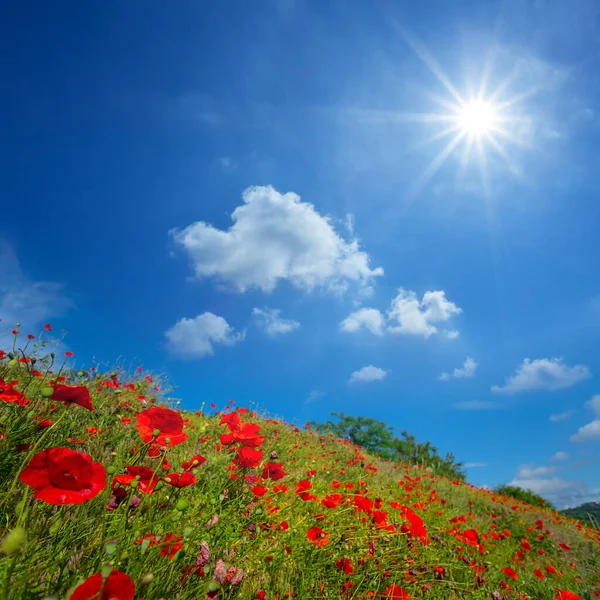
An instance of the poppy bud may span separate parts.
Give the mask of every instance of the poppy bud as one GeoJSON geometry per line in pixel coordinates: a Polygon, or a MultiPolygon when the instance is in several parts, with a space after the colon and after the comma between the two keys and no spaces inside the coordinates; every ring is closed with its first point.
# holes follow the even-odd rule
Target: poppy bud
{"type": "Polygon", "coordinates": [[[101,571],[101,572],[103,579],[107,579],[111,573],[113,569],[114,568],[110,565],[104,565],[101,571]]]}
{"type": "Polygon", "coordinates": [[[153,437],[158,437],[160,434],[160,429],[154,429],[153,432],[153,437]]]}
{"type": "Polygon", "coordinates": [[[176,505],[176,509],[180,511],[181,511],[185,510],[188,506],[189,503],[185,500],[183,499],[179,499],[176,505]]]}
{"type": "Polygon", "coordinates": [[[197,566],[205,566],[209,564],[210,560],[210,552],[208,544],[206,541],[202,541],[200,546],[200,550],[197,559],[197,566]]]}
{"type": "Polygon", "coordinates": [[[208,592],[215,592],[219,590],[220,586],[219,582],[215,580],[212,580],[209,584],[207,590],[208,588],[208,592]]]}
{"type": "Polygon", "coordinates": [[[16,527],[16,528],[10,531],[5,538],[2,545],[2,552],[7,555],[13,555],[21,551],[25,543],[26,536],[24,528],[20,527],[16,527]]]}
{"type": "Polygon", "coordinates": [[[216,564],[214,572],[214,577],[218,582],[221,586],[225,581],[227,574],[227,568],[223,560],[219,559],[216,564]]]}
{"type": "Polygon", "coordinates": [[[11,368],[15,367],[18,363],[16,359],[11,359],[8,364],[10,368],[11,368]]]}
{"type": "Polygon", "coordinates": [[[148,585],[153,581],[154,577],[153,573],[149,572],[142,576],[140,580],[140,584],[145,586],[148,585]]]}
{"type": "Polygon", "coordinates": [[[43,387],[41,390],[41,393],[42,397],[47,398],[51,397],[53,393],[53,388],[48,386],[47,387],[43,387]]]}
{"type": "Polygon", "coordinates": [[[232,579],[231,580],[231,585],[236,585],[240,584],[243,578],[244,573],[242,569],[237,569],[232,579]]]}
{"type": "Polygon", "coordinates": [[[116,471],[116,467],[111,465],[106,468],[106,472],[109,474],[114,474],[116,471]]]}

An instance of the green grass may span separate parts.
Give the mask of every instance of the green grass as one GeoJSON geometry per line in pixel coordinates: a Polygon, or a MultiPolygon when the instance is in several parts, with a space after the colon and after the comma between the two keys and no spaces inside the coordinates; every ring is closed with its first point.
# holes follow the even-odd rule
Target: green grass
{"type": "MultiPolygon", "coordinates": [[[[101,374],[91,369],[62,368],[39,340],[18,353],[16,343],[0,361],[0,536],[0,599],[69,598],[77,586],[99,572],[98,581],[116,568],[135,584],[135,598],[153,599],[256,598],[399,598],[445,600],[452,598],[489,599],[495,597],[544,599],[600,597],[600,533],[550,509],[538,507],[433,474],[422,468],[379,460],[349,442],[295,427],[277,418],[232,406],[196,413],[177,411],[183,419],[187,441],[155,450],[139,436],[137,416],[153,406],[177,406],[165,398],[167,387],[160,377],[135,370],[101,374]],[[106,487],[84,503],[58,505],[34,498],[34,488],[21,481],[20,474],[40,452],[59,446],[87,454],[106,471],[106,487]],[[130,466],[148,466],[159,482],[152,494],[142,494],[140,482],[122,486],[124,500],[110,511],[112,478],[124,475],[130,466]],[[59,393],[51,388],[60,375],[64,384],[87,387],[95,410],[56,400],[59,393]],[[164,479],[168,473],[182,473],[182,464],[197,454],[207,460],[191,470],[197,481],[188,487],[175,488],[164,479]],[[226,446],[219,437],[230,432],[220,419],[226,413],[237,413],[242,422],[258,425],[226,446]],[[241,442],[255,444],[262,455],[257,468],[240,467],[233,462],[241,442]],[[29,401],[23,406],[11,401],[2,382],[13,382],[29,401]],[[260,477],[268,462],[279,463],[286,474],[276,481],[260,477]],[[578,595],[568,596],[556,590],[566,590],[578,595]],[[229,567],[231,581],[223,580],[229,567]]],[[[106,598],[132,598],[120,583],[106,598]]],[[[70,474],[53,473],[54,480],[68,487],[70,474]]]]}

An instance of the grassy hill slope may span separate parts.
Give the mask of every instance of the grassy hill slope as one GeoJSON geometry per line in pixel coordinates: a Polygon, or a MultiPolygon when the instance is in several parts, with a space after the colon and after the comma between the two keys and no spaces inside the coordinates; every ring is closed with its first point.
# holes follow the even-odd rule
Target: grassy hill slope
{"type": "Polygon", "coordinates": [[[20,353],[0,354],[0,598],[35,600],[44,598],[107,599],[302,598],[500,599],[505,598],[568,599],[600,597],[600,533],[565,516],[434,475],[421,468],[377,459],[350,443],[231,405],[193,413],[178,410],[165,399],[165,385],[158,377],[138,371],[101,374],[95,370],[67,371],[37,345],[20,353]]]}

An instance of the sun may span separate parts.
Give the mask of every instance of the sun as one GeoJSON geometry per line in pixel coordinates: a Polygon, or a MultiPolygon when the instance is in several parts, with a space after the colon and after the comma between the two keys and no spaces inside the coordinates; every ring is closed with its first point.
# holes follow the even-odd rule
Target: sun
{"type": "Polygon", "coordinates": [[[456,123],[460,132],[472,138],[478,138],[486,135],[490,135],[497,130],[499,118],[498,110],[491,101],[479,100],[472,100],[459,107],[456,117],[456,123]]]}

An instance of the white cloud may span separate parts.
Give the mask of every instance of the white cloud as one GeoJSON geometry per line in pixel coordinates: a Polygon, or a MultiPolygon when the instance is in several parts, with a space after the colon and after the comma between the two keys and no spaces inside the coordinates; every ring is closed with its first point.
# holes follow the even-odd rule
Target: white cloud
{"type": "Polygon", "coordinates": [[[245,332],[236,333],[224,318],[209,312],[206,312],[192,319],[183,318],[165,332],[168,348],[173,354],[187,358],[201,358],[205,356],[214,354],[214,345],[223,345],[230,346],[243,340],[245,336],[245,332]]]}
{"type": "Polygon", "coordinates": [[[586,402],[585,406],[589,409],[596,415],[600,417],[600,394],[596,394],[587,402],[586,402]]]}
{"type": "Polygon", "coordinates": [[[274,336],[291,332],[300,326],[300,323],[296,321],[283,319],[279,316],[281,312],[279,309],[270,309],[265,307],[264,309],[256,308],[253,309],[252,314],[258,318],[261,324],[261,326],[268,335],[274,336]]]}
{"type": "Polygon", "coordinates": [[[387,314],[387,327],[385,317],[379,310],[372,308],[363,308],[352,313],[340,323],[340,330],[347,332],[356,332],[365,329],[376,335],[381,335],[385,332],[400,334],[423,336],[428,339],[431,335],[442,333],[450,339],[458,338],[459,332],[455,330],[439,330],[435,324],[447,322],[454,316],[463,312],[455,304],[447,300],[443,291],[427,291],[419,302],[415,292],[399,288],[397,296],[393,299],[387,314]]]}
{"type": "Polygon", "coordinates": [[[235,209],[232,215],[233,224],[228,230],[220,230],[204,222],[196,222],[183,229],[170,231],[174,240],[186,250],[191,259],[197,278],[214,277],[241,293],[254,288],[269,293],[282,281],[288,281],[296,288],[307,291],[320,287],[335,292],[344,292],[351,282],[365,287],[375,277],[383,274],[383,268],[369,269],[369,255],[360,249],[357,239],[345,240],[333,229],[331,218],[318,213],[312,204],[303,201],[294,193],[281,194],[271,186],[248,187],[242,194],[243,204],[235,209]]]}
{"type": "Polygon", "coordinates": [[[589,423],[579,428],[577,432],[570,437],[571,441],[576,443],[600,440],[600,419],[595,419],[589,423]]]}
{"type": "Polygon", "coordinates": [[[550,460],[555,462],[567,460],[568,459],[568,455],[566,452],[560,451],[558,452],[557,452],[552,456],[550,460]]]}
{"type": "Polygon", "coordinates": [[[590,400],[585,403],[585,406],[594,413],[597,418],[583,426],[579,428],[577,432],[570,437],[571,441],[576,443],[600,440],[600,394],[595,394],[590,400]]]}
{"type": "Polygon", "coordinates": [[[499,403],[488,401],[458,401],[460,402],[453,403],[452,407],[457,410],[492,410],[501,408],[503,407],[499,403]]]}
{"type": "Polygon", "coordinates": [[[528,390],[556,390],[570,387],[591,376],[589,369],[584,365],[569,366],[564,364],[562,358],[538,359],[532,361],[526,358],[513,376],[508,378],[504,386],[492,386],[492,392],[515,393],[528,390]]]}
{"type": "Polygon", "coordinates": [[[389,328],[390,332],[411,335],[418,335],[427,338],[439,332],[435,324],[447,322],[454,316],[459,314],[463,311],[453,303],[447,300],[443,291],[427,291],[420,302],[414,292],[399,288],[397,296],[393,300],[387,315],[389,319],[398,322],[389,328]]]}
{"type": "Polygon", "coordinates": [[[518,479],[531,479],[535,478],[546,477],[555,473],[559,468],[555,466],[540,466],[536,467],[535,465],[529,464],[527,465],[520,465],[517,476],[518,479]]]}
{"type": "Polygon", "coordinates": [[[466,463],[465,462],[464,467],[468,469],[471,468],[482,468],[487,466],[487,464],[486,463],[478,462],[472,462],[470,463],[466,463]]]}
{"type": "Polygon", "coordinates": [[[314,389],[312,390],[311,390],[308,396],[304,402],[304,404],[308,404],[313,402],[319,399],[325,395],[324,392],[314,389]]]}
{"type": "Polygon", "coordinates": [[[385,319],[383,315],[379,310],[371,308],[362,308],[352,313],[340,323],[340,329],[345,332],[356,332],[362,329],[365,329],[376,335],[382,335],[385,327],[385,319]]]}
{"type": "Polygon", "coordinates": [[[567,506],[577,505],[596,498],[599,490],[588,490],[583,483],[575,481],[567,481],[555,476],[551,477],[560,467],[554,466],[546,466],[522,465],[519,469],[517,475],[509,484],[517,486],[523,489],[528,489],[538,494],[561,509],[567,506]]]}
{"type": "Polygon", "coordinates": [[[12,329],[16,322],[21,322],[21,330],[29,329],[61,316],[74,306],[73,301],[66,296],[64,286],[55,282],[36,282],[31,280],[23,273],[16,255],[13,249],[8,243],[0,241],[0,317],[2,324],[12,329]]]}
{"type": "Polygon", "coordinates": [[[549,416],[549,420],[553,422],[558,422],[566,420],[575,412],[573,410],[569,410],[556,414],[552,414],[549,416]]]}
{"type": "Polygon", "coordinates": [[[385,377],[389,372],[377,367],[371,365],[364,367],[359,370],[352,373],[349,381],[350,383],[361,382],[366,382],[379,381],[385,378],[385,377]]]}
{"type": "Polygon", "coordinates": [[[451,374],[447,373],[442,373],[439,377],[440,380],[448,380],[452,378],[472,378],[475,374],[476,368],[478,364],[473,358],[467,357],[464,362],[462,368],[455,368],[451,374]]]}

